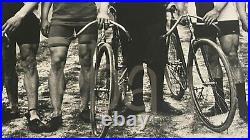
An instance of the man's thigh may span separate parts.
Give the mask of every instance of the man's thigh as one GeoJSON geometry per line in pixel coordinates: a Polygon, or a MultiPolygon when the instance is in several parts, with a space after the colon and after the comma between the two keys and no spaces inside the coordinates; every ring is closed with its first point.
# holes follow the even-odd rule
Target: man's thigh
{"type": "MultiPolygon", "coordinates": [[[[79,35],[78,40],[79,44],[89,44],[93,43],[97,41],[98,33],[98,29],[97,25],[92,25],[94,26],[91,26],[85,30],[82,34],[79,35]]],[[[85,26],[81,26],[79,27],[75,27],[75,32],[77,33],[85,26]]]]}
{"type": "Polygon", "coordinates": [[[237,34],[230,34],[222,36],[219,38],[220,42],[223,52],[227,55],[231,53],[237,53],[239,44],[239,35],[237,34]]]}
{"type": "Polygon", "coordinates": [[[219,23],[219,27],[221,30],[222,34],[219,38],[222,48],[225,54],[229,54],[229,52],[233,52],[237,53],[239,42],[240,29],[239,28],[239,21],[237,20],[234,20],[230,21],[220,21],[219,23]]]}
{"type": "MultiPolygon", "coordinates": [[[[79,52],[80,62],[82,66],[90,67],[92,63],[92,59],[94,52],[95,49],[97,44],[96,45],[97,39],[97,26],[91,26],[85,31],[81,34],[79,35],[78,40],[79,46],[78,44],[79,52]]],[[[80,31],[84,26],[80,27],[76,27],[75,30],[76,33],[80,31]]]]}
{"type": "Polygon", "coordinates": [[[58,47],[62,46],[67,47],[69,46],[71,42],[70,37],[73,35],[74,31],[74,27],[62,25],[51,25],[49,33],[48,44],[49,47],[58,47]]]}

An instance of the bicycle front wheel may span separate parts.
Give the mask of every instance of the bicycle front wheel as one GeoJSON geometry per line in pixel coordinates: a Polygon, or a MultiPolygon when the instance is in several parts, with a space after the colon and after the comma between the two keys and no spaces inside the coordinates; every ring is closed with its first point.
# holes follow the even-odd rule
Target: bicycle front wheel
{"type": "Polygon", "coordinates": [[[96,58],[94,65],[94,85],[93,89],[94,89],[93,93],[91,95],[91,116],[90,114],[92,130],[93,134],[97,137],[104,137],[107,135],[110,125],[109,126],[107,121],[104,125],[102,119],[106,116],[112,117],[112,112],[111,105],[113,101],[113,96],[115,93],[115,83],[116,85],[115,76],[116,78],[114,55],[111,46],[108,44],[104,44],[95,50],[95,54],[94,58],[96,58]]]}
{"type": "Polygon", "coordinates": [[[171,97],[177,100],[181,100],[184,94],[187,87],[187,82],[186,65],[183,53],[180,42],[180,40],[178,40],[176,35],[177,34],[173,33],[168,37],[167,41],[168,49],[168,60],[165,71],[165,78],[171,93],[171,97]]]}
{"type": "Polygon", "coordinates": [[[219,46],[213,42],[207,39],[200,39],[194,42],[190,48],[188,63],[188,75],[189,89],[191,93],[192,97],[197,113],[204,124],[210,129],[216,132],[221,132],[229,128],[233,120],[235,113],[237,100],[236,95],[235,85],[233,79],[229,63],[225,55],[219,46]]]}

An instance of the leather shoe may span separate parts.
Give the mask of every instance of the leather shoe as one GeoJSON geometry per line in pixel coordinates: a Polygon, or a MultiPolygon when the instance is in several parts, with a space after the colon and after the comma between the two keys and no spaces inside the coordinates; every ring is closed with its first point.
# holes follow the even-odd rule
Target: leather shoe
{"type": "Polygon", "coordinates": [[[170,103],[166,102],[162,101],[164,102],[162,102],[158,105],[160,105],[158,108],[157,113],[163,113],[169,115],[181,115],[184,113],[182,111],[177,109],[170,105],[170,103]]]}

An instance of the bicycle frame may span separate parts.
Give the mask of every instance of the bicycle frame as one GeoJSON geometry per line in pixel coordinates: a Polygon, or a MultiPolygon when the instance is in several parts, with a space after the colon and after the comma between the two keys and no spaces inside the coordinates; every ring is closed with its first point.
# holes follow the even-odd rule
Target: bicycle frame
{"type": "MultiPolygon", "coordinates": [[[[192,18],[194,18],[202,20],[202,18],[197,16],[189,15],[188,14],[186,15],[181,16],[178,20],[175,19],[173,15],[173,11],[169,11],[171,12],[171,26],[170,24],[171,29],[165,34],[161,36],[161,38],[165,38],[170,36],[172,33],[176,33],[174,34],[178,35],[177,37],[179,38],[179,36],[178,32],[177,27],[179,23],[180,25],[181,20],[184,18],[188,19],[187,20],[189,30],[191,34],[190,44],[189,53],[192,51],[193,51],[193,45],[197,40],[197,39],[194,33],[194,26],[197,25],[205,25],[205,23],[196,23],[192,22],[192,18]]],[[[219,35],[221,33],[220,29],[216,24],[218,23],[214,22],[216,23],[212,23],[212,26],[217,29],[219,35]]],[[[205,55],[205,51],[204,54],[202,55],[205,55]]],[[[180,46],[181,48],[181,45],[180,46]]]]}

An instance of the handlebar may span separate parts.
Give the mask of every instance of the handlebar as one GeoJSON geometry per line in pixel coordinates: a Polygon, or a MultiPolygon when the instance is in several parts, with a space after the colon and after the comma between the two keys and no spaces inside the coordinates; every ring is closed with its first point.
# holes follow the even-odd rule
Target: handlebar
{"type": "MultiPolygon", "coordinates": [[[[131,41],[132,39],[129,33],[126,29],[124,29],[126,28],[121,25],[111,20],[110,19],[110,23],[116,26],[122,30],[126,35],[128,39],[128,41],[131,41]]],[[[71,39],[75,39],[76,38],[86,30],[86,29],[95,24],[97,24],[97,20],[95,20],[89,23],[80,30],[76,35],[71,38],[71,39]]],[[[111,27],[110,24],[109,27],[111,27]]]]}
{"type": "MultiPolygon", "coordinates": [[[[194,18],[198,19],[203,20],[203,18],[197,16],[189,15],[185,15],[181,16],[179,19],[178,18],[176,22],[170,30],[165,34],[161,36],[161,38],[165,38],[170,35],[180,22],[181,22],[182,18],[194,18]]],[[[221,32],[220,28],[215,24],[218,24],[218,22],[213,22],[215,23],[210,24],[217,29],[220,34],[221,32]]],[[[205,23],[196,23],[197,26],[198,25],[205,25],[205,23]]],[[[195,24],[195,23],[191,23],[194,24],[195,24]]]]}

